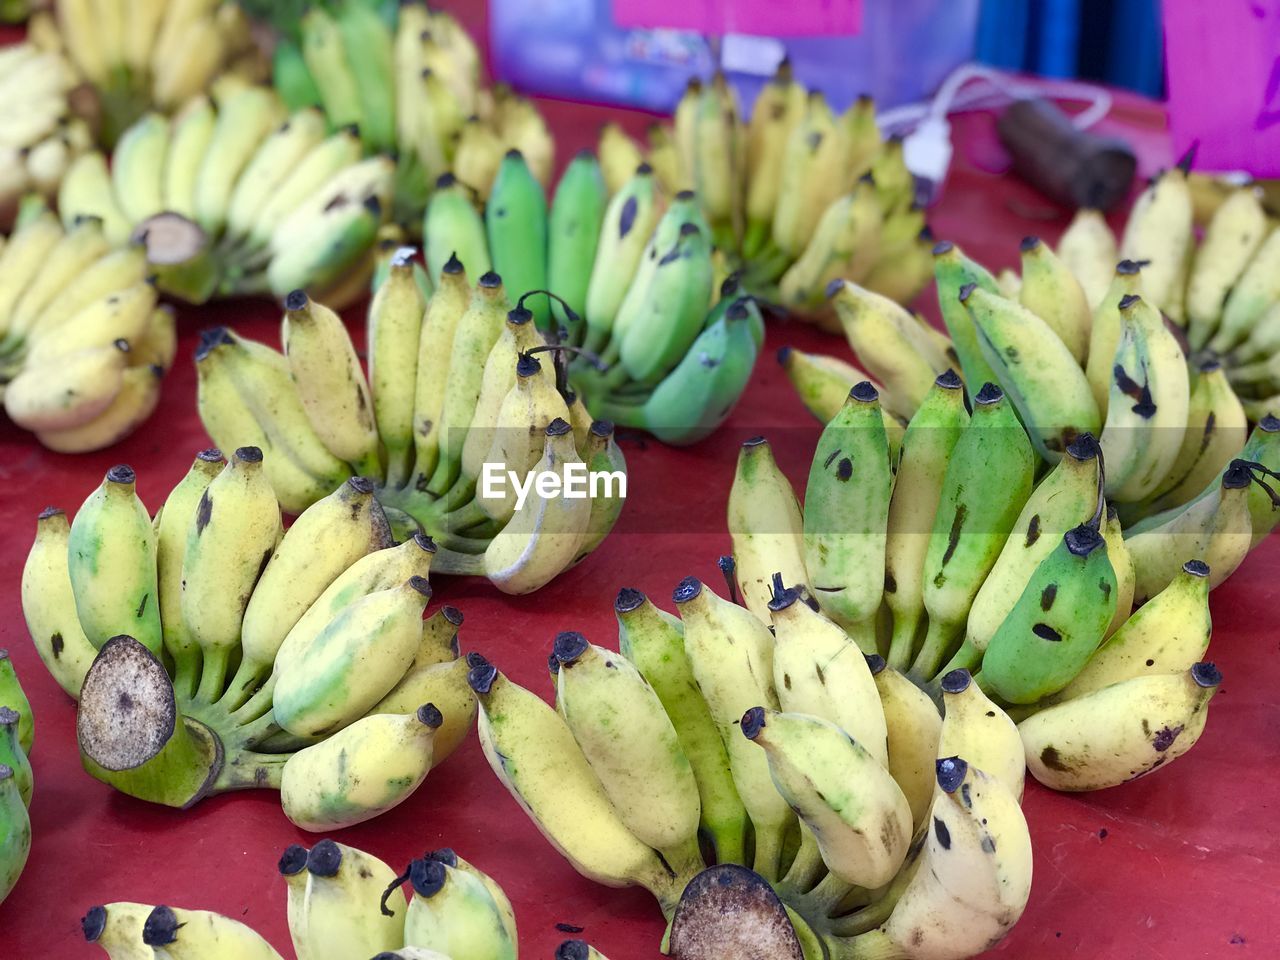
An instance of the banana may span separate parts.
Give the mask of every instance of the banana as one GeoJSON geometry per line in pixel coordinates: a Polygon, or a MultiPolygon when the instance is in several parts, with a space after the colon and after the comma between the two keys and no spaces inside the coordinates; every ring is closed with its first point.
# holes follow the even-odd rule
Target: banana
{"type": "MultiPolygon", "coordinates": [[[[17,228],[0,254],[0,317],[7,317],[15,308],[29,286],[56,256],[54,252],[63,240],[64,232],[57,218],[52,213],[44,212],[30,222],[17,228]]],[[[101,221],[96,219],[91,222],[101,231],[101,221]]]]}
{"type": "Polygon", "coordinates": [[[844,163],[847,150],[844,134],[822,93],[809,92],[803,115],[791,130],[786,144],[772,225],[772,241],[787,256],[794,258],[800,254],[824,211],[841,191],[844,184],[844,163]]]}
{"type": "Polygon", "coordinates": [[[1188,751],[1196,743],[1204,729],[1210,701],[1218,690],[1223,675],[1212,663],[1200,662],[1181,672],[1134,676],[1035,713],[1019,725],[1029,770],[1036,779],[1053,789],[1069,791],[1103,789],[1149,774],[1188,751]]]}
{"type": "Polygon", "coordinates": [[[435,703],[443,717],[443,724],[434,733],[431,761],[433,769],[449,757],[466,738],[475,720],[477,705],[475,696],[467,682],[469,659],[464,657],[442,663],[413,667],[380,702],[371,707],[366,716],[412,713],[416,708],[413,703],[435,703]]]}
{"type": "Polygon", "coordinates": [[[590,284],[608,201],[600,164],[592,152],[583,150],[571,160],[558,182],[551,204],[548,221],[547,288],[558,294],[578,317],[572,324],[562,305],[554,304],[552,308],[558,326],[569,328],[572,339],[580,339],[579,325],[584,321],[590,284]]]}
{"type": "Polygon", "coordinates": [[[261,142],[280,121],[282,108],[274,93],[264,88],[247,88],[233,96],[221,105],[194,184],[193,208],[196,222],[210,234],[217,234],[224,227],[235,184],[261,142]]]}
{"type": "Polygon", "coordinates": [[[324,445],[341,459],[354,465],[360,474],[376,476],[382,470],[378,458],[378,434],[370,392],[353,345],[340,318],[334,311],[309,299],[304,291],[296,290],[286,298],[281,340],[292,377],[310,421],[324,445]]]}
{"type": "Polygon", "coordinates": [[[436,859],[416,859],[409,865],[409,880],[414,892],[406,913],[404,937],[407,947],[440,947],[451,955],[479,960],[516,960],[517,944],[514,934],[505,924],[502,909],[482,881],[469,872],[451,867],[436,859]]]}
{"type": "Polygon", "coordinates": [[[118,902],[92,906],[81,920],[81,929],[85,940],[98,946],[113,960],[152,960],[155,952],[142,941],[143,926],[147,917],[154,908],[150,905],[128,902],[118,902]]]}
{"type": "Polygon", "coordinates": [[[685,578],[672,594],[685,630],[685,649],[694,677],[726,747],[733,780],[755,829],[755,870],[765,877],[778,877],[785,833],[794,822],[791,810],[770,780],[766,757],[741,736],[737,726],[746,711],[758,705],[776,709],[778,704],[773,672],[773,639],[767,628],[747,610],[717,596],[696,578],[685,578]]]}
{"type": "MultiPolygon", "coordinates": [[[[298,827],[315,832],[348,827],[382,814],[406,800],[425,779],[433,764],[433,739],[443,722],[442,713],[430,702],[408,715],[380,714],[363,717],[323,741],[294,753],[285,764],[281,780],[281,802],[286,816],[298,827]]],[[[323,654],[323,633],[315,648],[317,655],[323,654]]]]}
{"type": "Polygon", "coordinates": [[[911,327],[904,325],[902,315],[905,311],[887,298],[847,281],[836,280],[828,287],[827,294],[832,300],[846,337],[862,362],[877,381],[885,386],[901,407],[897,412],[910,415],[920,406],[937,376],[948,366],[941,356],[931,357],[921,353],[911,330],[920,326],[907,315],[911,327]]]}
{"type": "Polygon", "coordinates": [[[309,108],[293,113],[260,143],[237,179],[229,200],[226,219],[227,233],[233,236],[250,236],[261,212],[278,190],[324,140],[326,129],[325,117],[319,109],[309,108]]]}
{"type": "Polygon", "coordinates": [[[888,770],[903,792],[910,807],[914,831],[921,826],[932,802],[934,785],[934,765],[943,721],[933,701],[918,687],[877,654],[866,657],[868,668],[875,681],[887,731],[888,751],[888,770]]]}
{"type": "Polygon", "coordinates": [[[593,421],[590,426],[588,440],[582,447],[581,456],[591,475],[605,477],[605,481],[591,490],[591,507],[586,529],[580,541],[574,563],[579,563],[602,543],[616,523],[625,504],[625,492],[619,479],[626,476],[626,460],[615,438],[613,425],[607,421],[593,421]]]}
{"type": "Polygon", "coordinates": [[[1115,265],[1119,259],[1117,241],[1100,210],[1080,207],[1076,212],[1066,230],[1059,239],[1056,252],[1059,259],[1078,280],[1085,293],[1090,309],[1096,310],[1109,289],[1115,265]]]}
{"type": "Polygon", "coordinates": [[[980,347],[988,363],[996,370],[1001,387],[1007,392],[1042,459],[1056,463],[1065,448],[1079,434],[1089,432],[1097,436],[1101,426],[1099,412],[1085,375],[1064,343],[1047,323],[1025,308],[977,287],[962,288],[961,300],[977,328],[980,347]]]}
{"type": "Polygon", "coordinates": [[[479,278],[492,270],[485,223],[473,204],[468,188],[450,173],[445,173],[437,180],[425,213],[423,229],[426,245],[425,254],[429,277],[438,278],[451,259],[459,259],[469,276],[479,278]]]}
{"type": "Polygon", "coordinates": [[[412,468],[414,398],[420,337],[426,302],[414,279],[413,268],[406,249],[393,258],[387,281],[377,292],[368,310],[369,382],[378,434],[386,451],[388,461],[387,480],[393,486],[406,481],[412,468]]]}
{"type": "Polygon", "coordinates": [[[134,471],[126,465],[117,465],[108,470],[101,486],[88,497],[72,521],[68,542],[68,565],[77,615],[91,644],[100,649],[110,637],[127,633],[157,656],[162,648],[158,599],[155,540],[150,517],[136,493],[134,471]]]}
{"type": "Polygon", "coordinates": [[[611,196],[618,194],[644,160],[641,149],[617,122],[607,122],[600,127],[597,147],[602,167],[601,171],[607,192],[611,196]]]}
{"type": "Polygon", "coordinates": [[[120,341],[130,345],[141,340],[145,333],[156,305],[156,290],[151,284],[143,282],[118,291],[90,303],[54,330],[44,330],[28,351],[25,363],[31,366],[47,365],[60,358],[97,349],[112,348],[120,341]]]}
{"type": "Polygon", "coordinates": [[[858,181],[851,193],[839,197],[826,209],[798,259],[789,267],[779,280],[779,299],[782,304],[797,310],[812,310],[822,306],[826,289],[831,282],[841,276],[856,282],[864,282],[874,264],[881,231],[881,212],[873,185],[868,180],[858,181]]]}
{"type": "MultiPolygon", "coordinates": [[[[428,483],[438,462],[441,431],[441,421],[448,380],[448,368],[441,369],[442,360],[451,357],[456,332],[460,321],[466,313],[472,295],[461,261],[452,255],[439,275],[435,275],[436,286],[427,304],[420,335],[413,411],[414,415],[415,474],[414,485],[428,483]]],[[[477,342],[473,355],[478,353],[481,346],[477,342]]]]}
{"type": "Polygon", "coordinates": [[[202,670],[197,698],[209,702],[217,701],[223,693],[229,663],[239,647],[245,611],[256,584],[276,548],[282,533],[279,505],[263,468],[263,453],[257,446],[238,448],[219,474],[205,488],[189,521],[181,568],[181,613],[183,634],[198,645],[202,654],[202,670]]]}
{"type": "Polygon", "coordinates": [[[461,857],[451,848],[439,848],[425,855],[424,859],[435,860],[451,870],[457,870],[479,881],[489,894],[497,908],[498,918],[513,943],[517,941],[517,931],[514,911],[504,890],[492,877],[461,857]]]}
{"type": "MultiPolygon", "coordinates": [[[[1098,445],[1092,436],[1085,434],[1069,445],[1062,459],[1031,493],[1002,548],[999,555],[974,599],[966,622],[964,643],[943,672],[958,667],[976,669],[993,636],[1008,616],[1040,564],[1050,555],[1066,532],[1090,519],[1096,512],[1103,473],[1098,445]]],[[[973,760],[986,768],[978,759],[973,760]]]]}
{"type": "Polygon", "coordinates": [[[368,594],[345,608],[326,625],[296,660],[277,660],[272,712],[280,726],[298,736],[316,736],[342,729],[361,717],[392,690],[412,665],[421,635],[421,615],[431,593],[426,579],[414,576],[401,585],[368,594]]]}
{"type": "Polygon", "coordinates": [[[553,649],[559,664],[557,706],[623,823],[641,842],[662,852],[668,863],[702,865],[696,842],[701,806],[693,769],[657,694],[626,657],[588,643],[581,634],[569,632],[557,635],[553,649]]]}
{"type": "Polygon", "coordinates": [[[906,956],[923,960],[943,960],[978,955],[1003,938],[1022,915],[1029,897],[1032,875],[1031,837],[1017,800],[1000,782],[958,756],[937,761],[937,786],[920,861],[885,923],[866,934],[829,943],[831,960],[850,960],[883,956],[906,956]]]}
{"type": "MultiPolygon", "coordinates": [[[[247,240],[249,247],[256,249],[269,245],[277,228],[301,206],[334,181],[335,177],[351,169],[360,160],[361,148],[358,133],[350,128],[341,128],[311,148],[273,189],[258,210],[247,240]]],[[[310,219],[300,230],[299,240],[311,241],[314,228],[314,208],[310,219]]],[[[377,173],[376,166],[363,169],[377,173]]]]}
{"type": "Polygon", "coordinates": [[[1280,263],[1280,232],[1272,229],[1261,243],[1230,290],[1222,307],[1221,321],[1208,342],[1208,348],[1216,354],[1223,355],[1238,347],[1242,341],[1248,339],[1266,313],[1280,298],[1280,287],[1276,281],[1276,270],[1280,263]]]}
{"type": "Polygon", "coordinates": [[[21,714],[7,706],[0,706],[0,767],[6,767],[11,771],[14,785],[23,804],[29,808],[33,791],[33,771],[26,753],[19,740],[19,726],[21,714]]]}
{"type": "Polygon", "coordinates": [[[1092,316],[1089,300],[1077,277],[1049,246],[1035,237],[1027,237],[1021,243],[1021,283],[1018,300],[1024,307],[1045,321],[1068,348],[1078,364],[1083,365],[1089,351],[1092,316]]]}
{"type": "Polygon", "coordinates": [[[865,381],[871,382],[881,396],[882,408],[887,412],[895,408],[893,399],[882,386],[854,365],[833,356],[806,352],[790,345],[778,350],[777,359],[784,369],[798,397],[810,413],[822,424],[828,423],[843,406],[853,385],[865,381]]]}
{"type": "Polygon", "coordinates": [[[1244,187],[1232,192],[1214,214],[1205,230],[1203,239],[1195,252],[1186,292],[1187,334],[1191,350],[1198,350],[1205,346],[1214,334],[1222,318],[1226,299],[1265,240],[1271,226],[1254,187],[1244,187]]]}
{"type": "Polygon", "coordinates": [[[1140,296],[1142,289],[1140,265],[1134,261],[1124,260],[1116,264],[1110,286],[1095,308],[1092,319],[1088,359],[1085,368],[1087,379],[1101,415],[1105,419],[1109,411],[1109,394],[1113,377],[1114,359],[1121,340],[1122,323],[1118,304],[1130,296],[1140,296]]]}
{"type": "Polygon", "coordinates": [[[33,743],[35,730],[32,707],[22,687],[7,650],[0,648],[0,706],[7,707],[15,711],[18,715],[17,731],[19,744],[25,755],[30,756],[33,743]]]}
{"type": "MultiPolygon", "coordinates": [[[[509,150],[499,166],[485,209],[485,217],[488,245],[494,268],[503,278],[511,296],[523,303],[524,294],[547,289],[548,208],[545,194],[519,150],[509,150]]],[[[550,307],[546,296],[538,295],[530,299],[535,322],[540,330],[550,326],[550,307]]]]}
{"type": "MultiPolygon", "coordinates": [[[[12,291],[12,299],[0,293],[0,307],[12,306],[8,321],[9,336],[25,335],[34,329],[47,308],[67,287],[80,280],[83,273],[107,254],[110,248],[103,234],[101,221],[88,216],[71,225],[53,247],[44,251],[45,258],[33,275],[20,281],[22,287],[9,286],[10,267],[0,259],[0,288],[7,287],[12,291]]],[[[28,232],[41,233],[44,229],[37,221],[15,235],[11,256],[17,256],[31,236],[28,232]]],[[[37,251],[44,245],[42,237],[34,246],[37,251]]]]}
{"type": "Polygon", "coordinates": [[[176,909],[161,905],[156,907],[147,917],[143,925],[142,941],[154,950],[156,960],[195,960],[212,955],[225,954],[244,960],[282,960],[279,954],[258,934],[241,922],[207,911],[176,909]]]}
{"type": "Polygon", "coordinates": [[[170,136],[170,123],[164,116],[150,111],[122,134],[112,155],[111,174],[116,197],[122,211],[131,223],[137,223],[165,209],[164,199],[162,194],[163,174],[170,136]]]}
{"type": "Polygon", "coordinates": [[[309,852],[295,844],[286,849],[280,860],[280,870],[288,883],[288,918],[291,937],[299,960],[319,960],[334,953],[362,957],[375,951],[396,949],[403,942],[405,914],[403,898],[384,897],[384,892],[396,882],[396,873],[381,860],[356,848],[324,838],[309,852]]]}
{"type": "Polygon", "coordinates": [[[335,22],[355,85],[363,140],[370,151],[385,152],[396,146],[394,54],[393,34],[375,7],[354,0],[349,0],[338,8],[335,22]]]}
{"type": "Polygon", "coordinates": [[[72,161],[65,174],[58,193],[58,207],[64,222],[69,225],[78,217],[93,216],[101,220],[105,237],[113,247],[125,243],[129,238],[132,224],[119,205],[105,158],[101,152],[93,151],[82,154],[72,161]]]}
{"type": "Polygon", "coordinates": [[[742,249],[744,256],[751,258],[760,254],[769,239],[783,173],[785,155],[792,130],[804,114],[806,93],[802,85],[795,81],[789,63],[785,60],[756,97],[746,131],[746,151],[745,174],[746,187],[744,213],[746,220],[742,249]]]}
{"type": "Polygon", "coordinates": [[[506,148],[499,134],[477,116],[472,115],[462,124],[456,138],[452,168],[458,179],[480,200],[487,201],[506,148]]]}
{"type": "Polygon", "coordinates": [[[728,503],[728,527],[733,540],[733,554],[738,585],[747,608],[764,622],[769,621],[769,603],[773,596],[771,584],[774,573],[781,573],[783,582],[793,587],[809,589],[809,579],[806,571],[802,512],[790,482],[780,470],[767,440],[761,436],[742,443],[728,503]]]}
{"type": "Polygon", "coordinates": [[[93,347],[50,360],[39,366],[27,366],[6,385],[4,392],[5,411],[17,425],[37,432],[66,430],[78,427],[104,413],[119,393],[128,356],[128,343],[122,340],[105,346],[93,347]]]}
{"type": "Polygon", "coordinates": [[[963,383],[953,370],[940,375],[910,421],[901,445],[902,452],[897,464],[886,527],[884,598],[894,620],[888,658],[895,669],[905,669],[913,656],[924,615],[924,565],[951,455],[969,420],[964,403],[963,383]]]}
{"type": "Polygon", "coordinates": [[[683,883],[672,878],[656,853],[638,840],[623,824],[562,717],[538,697],[507,678],[481,657],[468,677],[480,701],[479,732],[481,748],[494,773],[538,827],[544,836],[584,877],[608,886],[643,885],[657,896],[667,909],[673,908],[683,883]]]}
{"type": "Polygon", "coordinates": [[[161,176],[161,185],[164,209],[194,221],[196,214],[196,184],[202,170],[202,163],[213,137],[217,121],[217,114],[208,96],[199,95],[184,105],[172,121],[168,147],[161,176]]]}
{"type": "MultiPolygon", "coordinates": [[[[377,118],[365,117],[357,65],[363,66],[353,50],[348,49],[346,40],[337,20],[326,9],[314,8],[304,13],[301,23],[301,50],[305,64],[319,91],[326,116],[334,127],[367,122],[378,124],[377,118]]],[[[385,111],[388,105],[384,99],[380,108],[385,111]]]]}
{"type": "Polygon", "coordinates": [[[40,513],[37,522],[35,539],[24,564],[21,582],[22,609],[33,645],[52,677],[71,698],[78,699],[83,680],[97,652],[86,636],[76,613],[75,602],[69,573],[68,544],[70,529],[65,513],[51,506],[40,513]]]}
{"type": "Polygon", "coordinates": [[[1192,204],[1185,169],[1180,165],[1157,174],[1134,203],[1120,244],[1119,254],[1122,259],[1144,262],[1143,271],[1144,296],[1155,306],[1180,324],[1185,324],[1182,308],[1183,294],[1179,284],[1183,277],[1184,264],[1194,247],[1192,204]]]}
{"type": "Polygon", "coordinates": [[[958,669],[945,675],[940,682],[943,718],[935,755],[937,759],[961,755],[972,758],[970,762],[998,781],[1018,800],[1022,799],[1026,766],[1017,727],[1007,714],[987,696],[966,670],[958,669]]]}
{"type": "Polygon", "coordinates": [[[1031,491],[1034,456],[1029,438],[1017,422],[1011,406],[999,388],[987,383],[974,398],[973,416],[953,448],[941,490],[924,563],[923,598],[929,620],[925,641],[912,666],[912,674],[921,677],[933,676],[965,624],[974,598],[998,556],[1031,491]],[[990,477],[1001,477],[1000,490],[991,489],[990,477]]]}
{"type": "Polygon", "coordinates": [[[0,903],[5,899],[15,886],[25,866],[31,846],[31,825],[27,809],[20,794],[15,771],[0,762],[0,903]]]}

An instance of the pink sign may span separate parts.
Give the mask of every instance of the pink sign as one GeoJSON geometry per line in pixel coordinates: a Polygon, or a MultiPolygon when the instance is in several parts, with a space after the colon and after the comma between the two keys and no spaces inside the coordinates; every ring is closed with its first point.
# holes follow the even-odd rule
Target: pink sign
{"type": "Polygon", "coordinates": [[[770,37],[850,35],[860,31],[863,0],[802,0],[798,3],[779,0],[613,0],[613,17],[618,26],[632,28],[664,28],[686,30],[711,35],[736,33],[770,37]]]}
{"type": "Polygon", "coordinates": [[[1257,177],[1280,177],[1280,0],[1163,0],[1169,105],[1169,120],[1176,156],[1199,140],[1196,168],[1208,171],[1246,170],[1257,177]]]}

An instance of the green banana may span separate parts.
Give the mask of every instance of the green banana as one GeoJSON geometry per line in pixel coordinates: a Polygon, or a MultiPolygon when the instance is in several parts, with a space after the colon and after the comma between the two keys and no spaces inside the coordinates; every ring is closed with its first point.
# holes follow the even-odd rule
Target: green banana
{"type": "MultiPolygon", "coordinates": [[[[533,175],[520,151],[513,149],[506,153],[499,167],[485,210],[486,233],[494,270],[501,275],[511,296],[520,299],[526,294],[547,289],[548,211],[546,197],[542,187],[533,175]]],[[[550,325],[550,306],[547,298],[540,294],[531,299],[531,307],[538,329],[548,329],[550,325]]]]}
{"type": "Polygon", "coordinates": [[[451,173],[444,173],[437,180],[424,214],[422,232],[425,239],[425,256],[428,274],[433,279],[439,277],[450,259],[456,256],[469,276],[478,278],[492,271],[485,221],[475,208],[468,188],[451,173]]]}
{"type": "Polygon", "coordinates": [[[30,702],[22,687],[7,650],[0,648],[0,706],[14,710],[19,715],[18,728],[18,741],[24,753],[30,755],[35,733],[34,718],[30,702]]]}
{"type": "Polygon", "coordinates": [[[581,331],[575,328],[584,321],[590,284],[608,201],[599,163],[594,154],[585,149],[574,156],[561,176],[552,199],[548,222],[547,287],[561,297],[578,318],[574,322],[558,302],[553,302],[552,309],[558,326],[568,328],[570,342],[581,342],[581,331]]]}

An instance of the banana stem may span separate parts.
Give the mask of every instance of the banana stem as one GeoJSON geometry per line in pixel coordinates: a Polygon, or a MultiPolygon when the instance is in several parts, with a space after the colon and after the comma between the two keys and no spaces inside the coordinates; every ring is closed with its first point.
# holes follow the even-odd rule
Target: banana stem
{"type": "Polygon", "coordinates": [[[887,660],[889,665],[899,671],[905,671],[910,667],[921,618],[919,611],[894,618],[893,628],[887,660]]]}
{"type": "Polygon", "coordinates": [[[777,893],[785,900],[792,897],[803,897],[818,881],[826,867],[816,840],[811,830],[802,823],[800,847],[790,867],[777,885],[777,893]]]}
{"type": "Polygon", "coordinates": [[[389,485],[379,457],[376,450],[369,452],[357,462],[352,465],[356,474],[372,480],[380,485],[389,485]]]}
{"type": "Polygon", "coordinates": [[[814,913],[823,916],[829,915],[839,903],[853,891],[856,885],[848,883],[833,872],[829,872],[822,879],[804,898],[805,904],[812,904],[814,913]]]}
{"type": "Polygon", "coordinates": [[[954,640],[956,631],[951,624],[944,624],[939,620],[930,619],[925,641],[909,672],[914,677],[923,679],[934,676],[954,640]]]}
{"type": "Polygon", "coordinates": [[[741,863],[745,862],[746,824],[745,815],[729,821],[715,824],[704,823],[704,829],[710,838],[717,864],[732,863],[741,863]]]}
{"type": "Polygon", "coordinates": [[[437,551],[432,560],[432,569],[448,575],[475,576],[485,576],[484,554],[470,554],[457,552],[443,545],[438,545],[437,551]]]}
{"type": "Polygon", "coordinates": [[[212,704],[220,700],[223,694],[230,653],[229,647],[213,647],[203,650],[203,661],[199,686],[195,696],[195,701],[212,704]]]}
{"type": "Polygon", "coordinates": [[[259,665],[249,660],[242,660],[218,703],[225,708],[228,714],[232,714],[249,700],[263,680],[263,671],[259,665]]]}
{"type": "Polygon", "coordinates": [[[274,672],[259,689],[243,704],[231,713],[230,721],[242,727],[264,715],[270,715],[276,678],[274,672]]]}
{"type": "Polygon", "coordinates": [[[412,445],[387,448],[387,458],[388,462],[385,477],[385,485],[396,488],[405,486],[410,478],[414,463],[413,459],[414,453],[412,445]]]}
{"type": "Polygon", "coordinates": [[[267,788],[279,790],[284,767],[292,754],[265,754],[243,751],[232,755],[223,766],[213,786],[213,792],[227,792],[235,790],[259,788],[267,788]]]}
{"type": "Polygon", "coordinates": [[[827,960],[909,960],[909,954],[883,931],[879,929],[875,929],[851,938],[839,937],[828,937],[824,942],[827,949],[827,960]]]}
{"type": "Polygon", "coordinates": [[[196,648],[173,655],[174,664],[173,683],[175,698],[181,703],[192,700],[196,694],[200,677],[201,663],[200,649],[196,648]]]}
{"type": "Polygon", "coordinates": [[[785,824],[755,824],[755,848],[753,862],[754,871],[771,883],[777,881],[785,840],[785,824]]]}
{"type": "Polygon", "coordinates": [[[280,732],[282,728],[275,720],[274,713],[269,711],[258,718],[240,726],[236,733],[237,737],[241,740],[244,746],[251,748],[257,747],[274,735],[280,732]]]}
{"type": "Polygon", "coordinates": [[[949,662],[938,671],[934,679],[938,680],[943,676],[956,669],[964,669],[972,673],[978,669],[983,659],[983,651],[976,649],[967,637],[949,662]]]}

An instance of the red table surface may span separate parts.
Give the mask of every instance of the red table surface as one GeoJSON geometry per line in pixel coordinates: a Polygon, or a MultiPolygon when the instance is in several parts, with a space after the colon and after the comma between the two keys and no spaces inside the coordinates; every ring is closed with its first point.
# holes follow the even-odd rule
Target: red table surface
{"type": "MultiPolygon", "coordinates": [[[[993,955],[1015,959],[1275,957],[1280,939],[1280,847],[1272,821],[1280,791],[1276,574],[1280,552],[1272,539],[1212,598],[1217,627],[1210,653],[1226,675],[1203,740],[1187,757],[1152,777],[1094,794],[1065,795],[1029,783],[1025,803],[1036,852],[1036,876],[1026,916],[993,955]]],[[[140,495],[153,510],[207,440],[195,411],[195,376],[190,359],[199,329],[226,322],[250,336],[278,343],[278,310],[263,302],[245,302],[182,310],[179,360],[165,385],[162,407],[142,431],[110,451],[72,458],[49,453],[7,422],[0,424],[0,645],[8,646],[36,711],[34,846],[25,875],[0,910],[0,958],[71,958],[95,955],[80,939],[78,920],[93,903],[128,900],[216,910],[251,924],[289,957],[284,888],[274,866],[285,845],[318,840],[288,823],[273,792],[213,797],[184,812],[148,805],[117,793],[81,771],[74,738],[74,707],[43,670],[24,630],[18,586],[37,511],[51,503],[73,511],[114,462],[128,462],[138,470],[140,495]]],[[[665,606],[677,580],[692,573],[719,587],[715,558],[730,549],[723,516],[739,441],[766,433],[790,478],[801,486],[819,430],[793,395],[772,353],[785,344],[849,356],[844,342],[795,323],[771,327],[766,352],[741,403],[721,433],[692,449],[671,449],[633,437],[624,443],[629,465],[629,502],[615,531],[589,560],[532,597],[503,597],[482,581],[434,577],[437,599],[464,610],[463,649],[481,651],[518,682],[549,695],[544,661],[556,632],[575,628],[605,646],[617,643],[611,602],[619,586],[640,587],[665,606]]],[[[554,925],[569,922],[613,960],[655,958],[663,921],[647,892],[602,888],[582,878],[546,843],[488,769],[474,736],[401,807],[371,822],[334,834],[395,864],[447,844],[496,877],[514,903],[525,957],[549,957],[565,935],[554,925]]],[[[1030,232],[1056,239],[1067,219],[1022,183],[997,175],[1005,163],[988,115],[957,120],[955,166],[941,203],[930,215],[936,231],[994,266],[1014,265],[1018,239],[1030,232]]],[[[1134,140],[1146,173],[1169,160],[1163,117],[1157,105],[1121,95],[1109,126],[1134,140]]],[[[637,135],[649,119],[641,114],[544,101],[563,159],[592,141],[599,122],[616,117],[637,135]]],[[[482,28],[483,12],[468,7],[463,18],[482,28]]],[[[920,305],[937,321],[931,290],[920,305]]],[[[347,314],[359,332],[362,307],[347,314]]]]}

